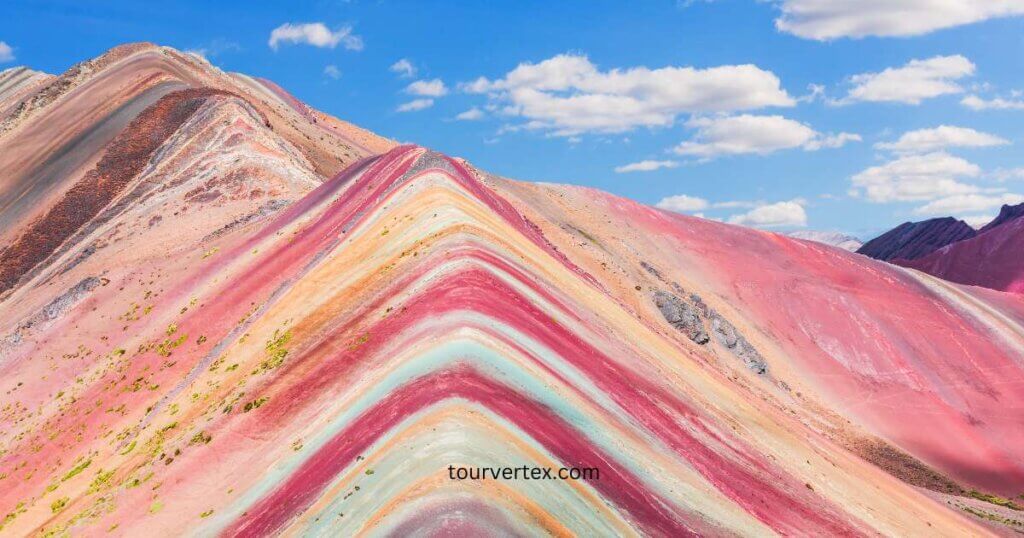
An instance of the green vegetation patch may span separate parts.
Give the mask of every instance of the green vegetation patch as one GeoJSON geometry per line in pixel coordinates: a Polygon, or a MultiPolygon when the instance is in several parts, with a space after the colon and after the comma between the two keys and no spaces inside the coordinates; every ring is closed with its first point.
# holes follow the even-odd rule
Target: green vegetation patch
{"type": "Polygon", "coordinates": [[[282,332],[276,329],[273,336],[265,345],[267,358],[261,363],[260,368],[265,371],[274,369],[280,366],[284,361],[289,352],[286,346],[290,340],[292,335],[290,330],[282,332]]]}
{"type": "Polygon", "coordinates": [[[79,474],[91,465],[92,462],[91,459],[86,459],[74,467],[62,478],[62,482],[70,479],[79,474]]]}
{"type": "Polygon", "coordinates": [[[1004,498],[994,495],[973,490],[969,490],[968,496],[985,502],[1018,511],[1024,510],[1024,507],[1023,507],[1012,500],[1004,498]]]}

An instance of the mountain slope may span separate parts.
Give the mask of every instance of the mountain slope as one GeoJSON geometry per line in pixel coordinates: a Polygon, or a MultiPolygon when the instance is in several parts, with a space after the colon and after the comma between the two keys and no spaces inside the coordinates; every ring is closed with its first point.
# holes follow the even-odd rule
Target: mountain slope
{"type": "MultiPolygon", "coordinates": [[[[70,175],[51,170],[45,179],[20,167],[5,188],[16,193],[51,184],[54,192],[10,198],[8,218],[21,236],[77,186],[122,161],[121,142],[156,132],[157,148],[133,154],[146,165],[119,168],[118,189],[65,231],[59,245],[14,281],[0,299],[0,506],[4,532],[147,535],[384,534],[733,535],[982,535],[1011,528],[1019,517],[970,490],[1008,496],[1024,491],[1024,401],[1024,304],[1012,296],[952,284],[822,245],[657,210],[591,189],[517,182],[485,174],[467,163],[414,146],[396,146],[312,111],[271,85],[194,62],[193,80],[235,81],[233,89],[173,87],[131,114],[103,141],[78,147],[70,175]],[[448,467],[596,467],[601,476],[586,480],[452,480],[448,467]],[[150,124],[164,99],[191,104],[181,122],[150,124]],[[336,146],[295,134],[337,126],[336,146]],[[38,212],[20,204],[53,199],[38,212]],[[328,176],[331,162],[349,165],[328,176]]],[[[92,80],[130,80],[180,53],[144,46],[135,68],[114,60],[91,68],[92,80]]],[[[16,135],[66,128],[40,110],[0,137],[0,149],[16,135]]],[[[55,149],[30,146],[10,160],[50,162],[55,149]]],[[[74,91],[81,107],[110,93],[81,86],[74,91]]],[[[83,134],[110,120],[99,114],[82,120],[83,134]]]]}
{"type": "Polygon", "coordinates": [[[25,97],[34,93],[41,87],[52,81],[53,77],[47,74],[22,67],[14,67],[0,71],[0,117],[5,117],[11,113],[25,97]]]}
{"type": "Polygon", "coordinates": [[[983,233],[1001,225],[1018,219],[1024,216],[1024,203],[1014,205],[1003,205],[998,216],[979,230],[979,233],[983,233]]]}
{"type": "Polygon", "coordinates": [[[265,120],[266,125],[304,154],[320,177],[329,177],[360,157],[392,147],[392,143],[335,120],[320,122],[303,107],[297,107],[289,96],[282,96],[277,87],[270,87],[247,77],[224,74],[198,57],[148,43],[119,46],[99,58],[78,64],[25,99],[9,114],[0,121],[0,168],[8,172],[0,179],[0,241],[8,243],[19,229],[13,224],[38,218],[95,165],[104,147],[142,111],[170,92],[190,87],[201,87],[217,89],[243,97],[265,120]]]}
{"type": "Polygon", "coordinates": [[[913,268],[952,282],[980,286],[996,290],[1017,293],[1024,293],[1024,218],[1006,219],[998,225],[980,233],[976,236],[947,246],[919,259],[908,261],[901,260],[896,262],[903,266],[913,268]]]}

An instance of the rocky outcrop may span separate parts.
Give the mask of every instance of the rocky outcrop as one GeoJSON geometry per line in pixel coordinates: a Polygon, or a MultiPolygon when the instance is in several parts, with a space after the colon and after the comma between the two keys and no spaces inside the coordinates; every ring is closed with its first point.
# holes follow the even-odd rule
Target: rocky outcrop
{"type": "Polygon", "coordinates": [[[9,334],[0,341],[0,362],[10,349],[22,343],[26,335],[32,331],[45,328],[64,315],[85,298],[98,287],[106,284],[107,280],[93,275],[83,279],[50,302],[27,319],[22,322],[9,334]]]}
{"type": "MultiPolygon", "coordinates": [[[[668,323],[699,345],[704,345],[711,341],[708,328],[715,341],[743,361],[746,367],[757,374],[765,374],[767,370],[767,363],[761,355],[737,330],[733,324],[704,302],[700,296],[690,293],[686,301],[669,292],[658,290],[652,295],[655,303],[668,323]]],[[[672,283],[677,292],[683,292],[682,288],[672,283]]]]}
{"type": "Polygon", "coordinates": [[[855,252],[873,258],[886,261],[898,259],[913,260],[925,256],[938,249],[955,242],[974,237],[978,233],[963,221],[949,217],[945,217],[916,222],[906,222],[866,243],[855,252]]]}
{"type": "Polygon", "coordinates": [[[696,294],[691,294],[690,297],[701,314],[710,321],[712,333],[716,341],[727,349],[735,356],[743,361],[747,368],[758,374],[767,374],[767,363],[762,356],[735,327],[731,322],[709,306],[696,294]]]}
{"type": "Polygon", "coordinates": [[[696,308],[689,303],[667,292],[659,290],[655,292],[654,297],[655,304],[669,323],[684,334],[692,341],[700,345],[706,344],[710,339],[705,329],[704,324],[696,308]]]}
{"type": "Polygon", "coordinates": [[[24,98],[34,92],[54,78],[52,75],[29,69],[23,66],[19,66],[0,71],[0,123],[2,123],[24,98]]]}

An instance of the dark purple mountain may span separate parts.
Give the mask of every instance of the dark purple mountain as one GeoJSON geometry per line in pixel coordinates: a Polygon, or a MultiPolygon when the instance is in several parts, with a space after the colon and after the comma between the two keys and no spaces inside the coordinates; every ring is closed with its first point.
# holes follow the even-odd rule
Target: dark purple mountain
{"type": "Polygon", "coordinates": [[[876,259],[887,261],[897,259],[913,260],[924,256],[948,244],[974,237],[978,233],[963,221],[950,217],[944,217],[918,222],[906,222],[864,244],[857,252],[876,259]]]}
{"type": "Polygon", "coordinates": [[[979,230],[979,233],[983,233],[991,229],[1008,222],[1024,216],[1024,203],[1014,205],[1003,205],[998,216],[979,230]]]}

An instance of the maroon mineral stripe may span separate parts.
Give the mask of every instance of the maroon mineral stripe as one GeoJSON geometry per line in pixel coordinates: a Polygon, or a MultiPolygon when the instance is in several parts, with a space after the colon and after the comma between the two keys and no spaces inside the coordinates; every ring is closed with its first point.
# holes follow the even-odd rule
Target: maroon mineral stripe
{"type": "Polygon", "coordinates": [[[225,536],[261,536],[278,532],[313,503],[327,485],[373,443],[409,415],[443,400],[461,398],[479,403],[513,423],[552,452],[565,466],[596,467],[601,469],[600,479],[588,483],[626,512],[635,525],[647,534],[662,536],[697,536],[694,527],[701,526],[699,521],[684,521],[668,502],[641,486],[642,482],[601,451],[586,442],[584,437],[544,406],[464,365],[457,365],[451,369],[419,378],[395,391],[331,439],[274,491],[257,503],[223,532],[225,536]]]}
{"type": "MultiPolygon", "coordinates": [[[[545,345],[578,368],[627,412],[696,468],[721,491],[770,526],[784,532],[795,532],[801,529],[816,528],[831,535],[857,535],[856,531],[845,522],[849,515],[805,487],[803,483],[758,459],[742,440],[735,438],[724,439],[706,428],[699,413],[658,386],[617,364],[564,327],[551,324],[548,316],[488,272],[470,267],[438,281],[429,291],[411,300],[401,316],[390,316],[367,329],[375,336],[354,350],[329,338],[322,346],[343,350],[338,360],[321,361],[321,366],[301,384],[303,391],[273,399],[286,407],[298,406],[333,380],[346,377],[363,357],[372,356],[383,343],[399,338],[402,331],[422,319],[434,318],[446,312],[467,310],[481,313],[506,323],[545,345]],[[697,438],[687,430],[694,430],[702,436],[697,438]],[[682,419],[689,428],[679,428],[682,419]]],[[[271,410],[266,413],[291,415],[293,411],[271,410]]],[[[274,420],[267,420],[262,427],[270,428],[274,420]]],[[[349,332],[341,330],[336,339],[349,332]]]]}

